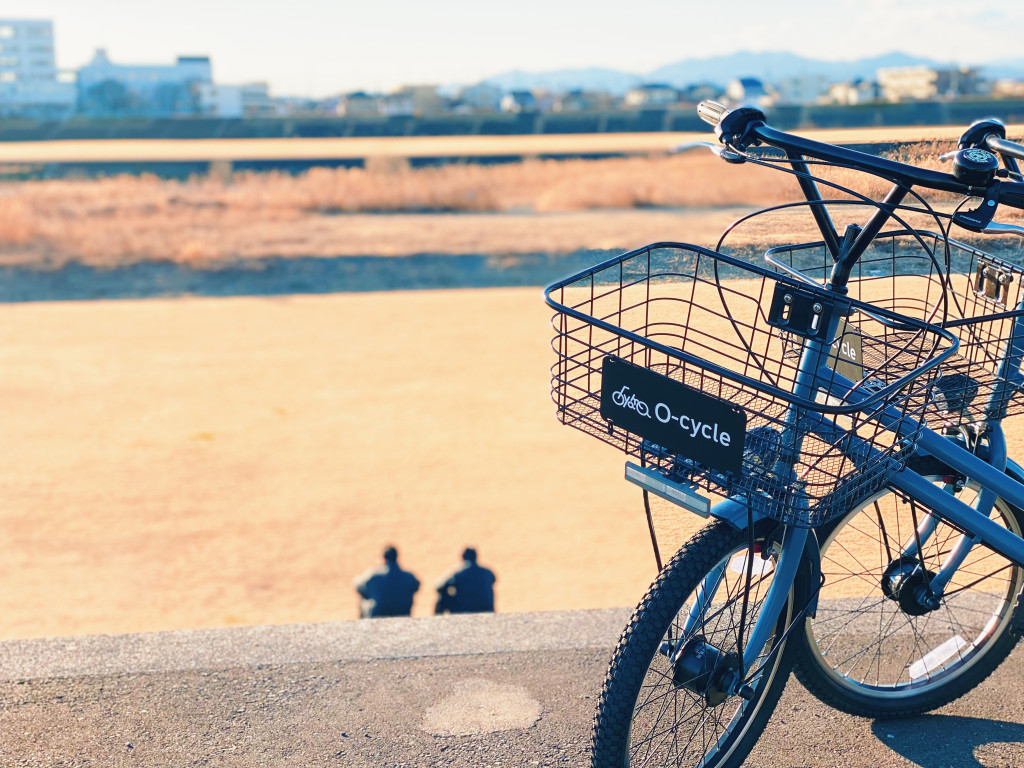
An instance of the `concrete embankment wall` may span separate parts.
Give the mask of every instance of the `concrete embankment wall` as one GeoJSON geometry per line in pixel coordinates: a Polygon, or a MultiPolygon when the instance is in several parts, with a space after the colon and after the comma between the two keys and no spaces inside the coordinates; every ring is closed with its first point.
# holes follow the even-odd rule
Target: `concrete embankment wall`
{"type": "MultiPolygon", "coordinates": [[[[0,766],[210,766],[393,767],[538,768],[588,765],[590,724],[609,656],[629,613],[628,609],[401,619],[0,642],[0,766]]],[[[879,722],[845,716],[813,700],[792,677],[774,716],[746,764],[747,768],[937,768],[941,766],[1024,766],[1024,655],[1019,648],[990,679],[959,701],[929,715],[898,722],[879,722]]]]}

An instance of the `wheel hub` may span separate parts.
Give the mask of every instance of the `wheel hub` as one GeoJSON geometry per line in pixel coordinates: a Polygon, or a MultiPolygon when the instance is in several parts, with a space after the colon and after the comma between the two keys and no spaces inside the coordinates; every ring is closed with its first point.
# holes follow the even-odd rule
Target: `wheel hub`
{"type": "Polygon", "coordinates": [[[700,635],[691,638],[670,657],[673,667],[673,682],[677,687],[681,687],[703,696],[709,706],[718,706],[728,699],[733,693],[739,678],[739,659],[737,653],[725,652],[708,642],[700,635]]]}
{"type": "Polygon", "coordinates": [[[941,603],[940,596],[934,594],[929,586],[936,574],[924,568],[916,558],[902,557],[891,562],[884,571],[881,581],[881,588],[886,597],[898,603],[902,611],[908,615],[917,616],[926,614],[937,609],[941,603]]]}

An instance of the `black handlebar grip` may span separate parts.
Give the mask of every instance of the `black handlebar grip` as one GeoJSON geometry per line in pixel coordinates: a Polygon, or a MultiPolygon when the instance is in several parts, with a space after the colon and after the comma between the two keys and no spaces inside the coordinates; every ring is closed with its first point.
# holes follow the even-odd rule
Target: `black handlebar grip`
{"type": "Polygon", "coordinates": [[[726,106],[712,100],[704,100],[699,103],[697,108],[698,116],[707,123],[716,127],[727,110],[726,106]]]}
{"type": "Polygon", "coordinates": [[[988,137],[994,136],[1005,140],[1006,134],[1005,125],[999,120],[995,118],[986,118],[972,123],[967,130],[960,138],[958,142],[958,149],[983,148],[988,137]]]}

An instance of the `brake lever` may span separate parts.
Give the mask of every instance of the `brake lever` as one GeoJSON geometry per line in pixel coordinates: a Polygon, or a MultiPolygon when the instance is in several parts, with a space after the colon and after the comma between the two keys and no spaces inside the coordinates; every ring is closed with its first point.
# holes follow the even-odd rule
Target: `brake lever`
{"type": "Polygon", "coordinates": [[[670,150],[670,154],[678,154],[692,149],[705,148],[709,150],[714,154],[727,162],[737,164],[745,162],[746,158],[729,147],[709,142],[690,142],[692,143],[682,144],[675,147],[670,150]]]}
{"type": "Polygon", "coordinates": [[[1016,225],[1008,224],[997,222],[990,222],[983,231],[984,234],[993,234],[997,235],[1004,234],[1015,234],[1024,238],[1024,227],[1016,225]]]}
{"type": "Polygon", "coordinates": [[[965,229],[976,232],[984,232],[990,226],[997,207],[998,197],[998,186],[995,182],[987,189],[980,205],[976,208],[955,213],[952,217],[952,222],[965,229]]]}
{"type": "Polygon", "coordinates": [[[973,192],[979,188],[985,188],[985,193],[979,206],[973,209],[958,212],[953,215],[952,221],[959,226],[972,231],[981,232],[991,223],[999,201],[1000,182],[994,180],[1000,163],[994,154],[983,148],[959,148],[954,154],[953,167],[953,174],[956,179],[967,186],[969,192],[973,192]]]}

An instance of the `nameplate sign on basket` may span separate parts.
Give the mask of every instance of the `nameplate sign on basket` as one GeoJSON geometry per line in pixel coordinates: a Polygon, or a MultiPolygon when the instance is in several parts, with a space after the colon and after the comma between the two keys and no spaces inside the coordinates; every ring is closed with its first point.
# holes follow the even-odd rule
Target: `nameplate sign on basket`
{"type": "Polygon", "coordinates": [[[606,356],[602,365],[601,416],[613,424],[650,441],[672,453],[684,456],[712,469],[740,473],[742,463],[747,416],[744,411],[726,402],[705,394],[680,382],[613,356],[606,356]]]}
{"type": "Polygon", "coordinates": [[[860,333],[856,326],[848,324],[844,317],[840,322],[837,329],[836,340],[832,345],[829,357],[829,367],[839,374],[855,382],[864,378],[862,338],[860,333]]]}

